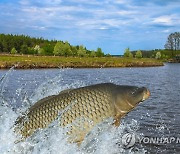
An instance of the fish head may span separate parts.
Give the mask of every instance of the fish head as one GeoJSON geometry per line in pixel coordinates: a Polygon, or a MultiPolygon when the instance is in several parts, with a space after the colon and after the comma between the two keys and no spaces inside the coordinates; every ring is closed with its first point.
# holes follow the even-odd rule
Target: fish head
{"type": "Polygon", "coordinates": [[[127,113],[137,106],[140,103],[149,98],[150,95],[150,91],[145,87],[126,86],[119,86],[118,88],[117,86],[116,93],[116,99],[115,103],[116,109],[117,109],[121,112],[123,113],[127,113]]]}
{"type": "Polygon", "coordinates": [[[150,94],[150,91],[145,87],[133,87],[126,93],[127,95],[127,99],[131,105],[135,106],[139,104],[139,103],[144,101],[149,98],[150,94]]]}

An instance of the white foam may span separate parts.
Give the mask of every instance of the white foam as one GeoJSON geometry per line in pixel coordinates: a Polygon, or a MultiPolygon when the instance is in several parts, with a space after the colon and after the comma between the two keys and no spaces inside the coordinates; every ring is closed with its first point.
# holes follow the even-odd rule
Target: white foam
{"type": "MultiPolygon", "coordinates": [[[[3,154],[10,153],[14,154],[15,153],[20,154],[24,153],[29,154],[33,153],[34,154],[78,154],[90,153],[99,154],[105,154],[128,153],[146,153],[142,148],[135,152],[133,151],[133,147],[129,149],[124,148],[121,142],[122,135],[129,131],[133,131],[138,126],[137,122],[133,120],[127,124],[128,123],[122,123],[120,127],[115,128],[112,124],[112,118],[111,118],[95,127],[86,137],[79,148],[76,143],[68,143],[67,140],[68,136],[66,136],[66,129],[60,128],[58,121],[53,122],[48,128],[42,130],[38,130],[33,136],[29,138],[25,141],[20,141],[22,142],[14,143],[20,139],[18,135],[14,133],[13,129],[13,125],[15,120],[20,114],[20,112],[24,111],[28,108],[25,104],[20,110],[14,111],[9,107],[1,104],[6,101],[2,100],[0,102],[0,153],[3,154]]],[[[55,94],[65,89],[70,88],[76,88],[85,85],[84,83],[77,81],[68,85],[66,84],[62,86],[60,83],[63,80],[60,74],[60,76],[45,82],[41,85],[35,90],[33,95],[29,98],[32,104],[38,100],[49,95],[55,94]]],[[[7,104],[11,104],[11,102],[7,102],[7,104]]]]}

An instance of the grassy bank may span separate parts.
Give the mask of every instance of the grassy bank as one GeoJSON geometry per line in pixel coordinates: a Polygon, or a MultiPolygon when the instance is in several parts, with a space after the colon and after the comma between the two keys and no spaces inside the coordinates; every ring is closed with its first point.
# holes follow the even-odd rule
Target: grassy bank
{"type": "Polygon", "coordinates": [[[62,67],[79,68],[91,68],[110,67],[144,67],[159,66],[163,66],[162,62],[155,59],[151,59],[147,58],[137,59],[133,58],[133,59],[128,58],[108,57],[100,57],[102,58],[94,57],[96,58],[88,57],[67,57],[49,56],[45,56],[15,55],[0,55],[0,68],[2,69],[9,68],[15,65],[17,66],[15,67],[20,69],[37,68],[58,68],[62,67]]]}

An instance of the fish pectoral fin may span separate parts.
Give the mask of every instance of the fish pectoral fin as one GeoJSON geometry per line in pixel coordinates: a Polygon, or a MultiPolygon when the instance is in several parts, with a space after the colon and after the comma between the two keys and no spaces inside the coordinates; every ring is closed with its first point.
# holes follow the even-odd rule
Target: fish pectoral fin
{"type": "Polygon", "coordinates": [[[113,125],[115,125],[117,128],[120,124],[120,119],[115,119],[113,125]]]}
{"type": "Polygon", "coordinates": [[[119,114],[114,117],[114,121],[113,126],[114,124],[117,128],[120,124],[120,121],[123,116],[124,115],[119,114]]]}
{"type": "Polygon", "coordinates": [[[80,146],[83,140],[79,140],[81,141],[76,141],[76,143],[79,147],[80,146]]]}
{"type": "Polygon", "coordinates": [[[71,143],[75,143],[79,146],[80,146],[84,139],[84,136],[80,136],[79,138],[79,135],[77,139],[71,136],[68,138],[68,142],[71,143]]]}

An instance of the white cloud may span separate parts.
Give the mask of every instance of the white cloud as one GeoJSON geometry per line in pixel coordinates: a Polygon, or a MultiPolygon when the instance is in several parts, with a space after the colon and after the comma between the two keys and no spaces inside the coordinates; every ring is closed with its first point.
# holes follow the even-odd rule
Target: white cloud
{"type": "Polygon", "coordinates": [[[115,0],[114,2],[118,4],[128,4],[129,1],[127,0],[115,0]]]}
{"type": "Polygon", "coordinates": [[[166,5],[159,5],[165,2],[161,0],[155,2],[155,0],[105,0],[37,0],[20,0],[14,1],[12,0],[7,2],[3,1],[0,6],[0,18],[1,22],[0,24],[2,32],[10,33],[15,32],[31,34],[53,38],[69,40],[74,42],[83,41],[87,43],[90,39],[91,44],[98,44],[98,42],[102,42],[106,47],[109,42],[118,42],[116,46],[106,48],[116,48],[118,49],[129,46],[129,42],[135,46],[136,46],[137,42],[145,42],[140,45],[148,44],[150,42],[150,47],[157,36],[156,44],[160,40],[159,37],[166,36],[170,33],[179,30],[180,21],[179,2],[174,3],[170,2],[166,3],[166,5]],[[122,41],[121,45],[118,44],[122,41]],[[105,39],[108,42],[104,42],[105,39]],[[145,40],[149,40],[146,43],[145,40]]]}
{"type": "MultiPolygon", "coordinates": [[[[51,3],[55,4],[59,4],[63,1],[61,0],[43,0],[43,4],[44,2],[48,4],[53,4],[51,3]]],[[[42,3],[42,0],[40,0],[38,1],[42,3]]]]}
{"type": "Polygon", "coordinates": [[[161,25],[174,26],[179,24],[180,23],[180,19],[178,15],[172,14],[171,15],[161,16],[157,17],[152,20],[152,23],[161,25]]]}
{"type": "Polygon", "coordinates": [[[61,0],[42,0],[44,1],[40,0],[34,0],[36,1],[30,0],[20,0],[19,3],[19,4],[24,5],[40,4],[47,5],[57,5],[61,3],[63,1],[61,0]]]}
{"type": "MultiPolygon", "coordinates": [[[[25,0],[21,0],[21,11],[23,12],[21,18],[28,20],[24,23],[27,24],[33,22],[33,24],[38,26],[40,24],[41,26],[48,27],[52,27],[67,28],[88,29],[102,29],[117,28],[123,25],[125,25],[129,24],[128,18],[127,20],[126,17],[134,16],[137,12],[132,10],[126,10],[117,8],[114,4],[109,5],[105,5],[101,8],[97,7],[90,7],[87,5],[70,5],[60,4],[55,6],[49,5],[40,6],[36,5],[33,4],[32,1],[25,0]]],[[[99,1],[94,0],[90,3],[99,5],[99,1]]],[[[91,1],[81,0],[80,0],[82,2],[87,4],[91,1]]],[[[45,0],[46,4],[51,2],[53,0],[45,0]]],[[[56,0],[57,3],[63,2],[60,0],[56,0]]],[[[70,2],[74,1],[75,2],[74,0],[69,0],[70,2]]],[[[38,1],[35,2],[39,2],[39,0],[38,1]]],[[[107,3],[108,0],[106,0],[107,3]]]]}
{"type": "Polygon", "coordinates": [[[30,1],[28,0],[20,0],[19,3],[21,5],[30,5],[30,1]]]}
{"type": "Polygon", "coordinates": [[[109,28],[107,27],[103,26],[98,28],[101,30],[105,30],[109,28]]]}
{"type": "Polygon", "coordinates": [[[95,5],[99,5],[105,2],[101,2],[97,0],[69,0],[67,1],[72,2],[78,4],[86,4],[95,5]]]}
{"type": "Polygon", "coordinates": [[[0,14],[4,16],[3,12],[7,14],[14,13],[14,17],[12,22],[16,22],[24,27],[28,27],[30,25],[34,25],[34,28],[39,29],[44,29],[48,30],[48,28],[69,29],[75,29],[80,31],[85,30],[89,30],[98,29],[103,30],[108,29],[112,29],[112,31],[122,31],[122,33],[126,33],[128,31],[133,33],[137,33],[139,31],[152,31],[152,29],[149,29],[150,25],[169,25],[167,26],[176,25],[180,23],[179,19],[178,14],[174,15],[170,14],[169,16],[163,15],[173,8],[175,6],[162,6],[157,6],[153,3],[146,3],[146,5],[142,5],[138,6],[131,0],[105,0],[101,1],[97,0],[51,0],[43,0],[45,1],[37,0],[20,0],[18,6],[19,7],[11,5],[11,7],[17,8],[17,12],[2,10],[0,14]]]}
{"type": "Polygon", "coordinates": [[[168,29],[161,31],[164,33],[170,33],[170,30],[168,29]]]}
{"type": "Polygon", "coordinates": [[[93,15],[94,14],[96,16],[107,17],[111,17],[109,18],[114,17],[120,17],[120,16],[124,17],[128,16],[127,17],[130,15],[134,15],[137,14],[137,11],[129,10],[125,10],[114,8],[108,8],[113,10],[109,11],[108,11],[105,9],[93,10],[91,11],[93,15]]]}
{"type": "Polygon", "coordinates": [[[154,18],[153,23],[159,24],[172,25],[173,21],[172,22],[172,17],[170,16],[159,16],[161,17],[154,18]]]}
{"type": "Polygon", "coordinates": [[[82,20],[80,20],[76,22],[76,26],[81,28],[84,29],[102,29],[100,30],[104,29],[119,28],[119,27],[124,25],[128,23],[127,22],[122,20],[110,19],[86,19],[86,20],[84,19],[82,20]]]}

